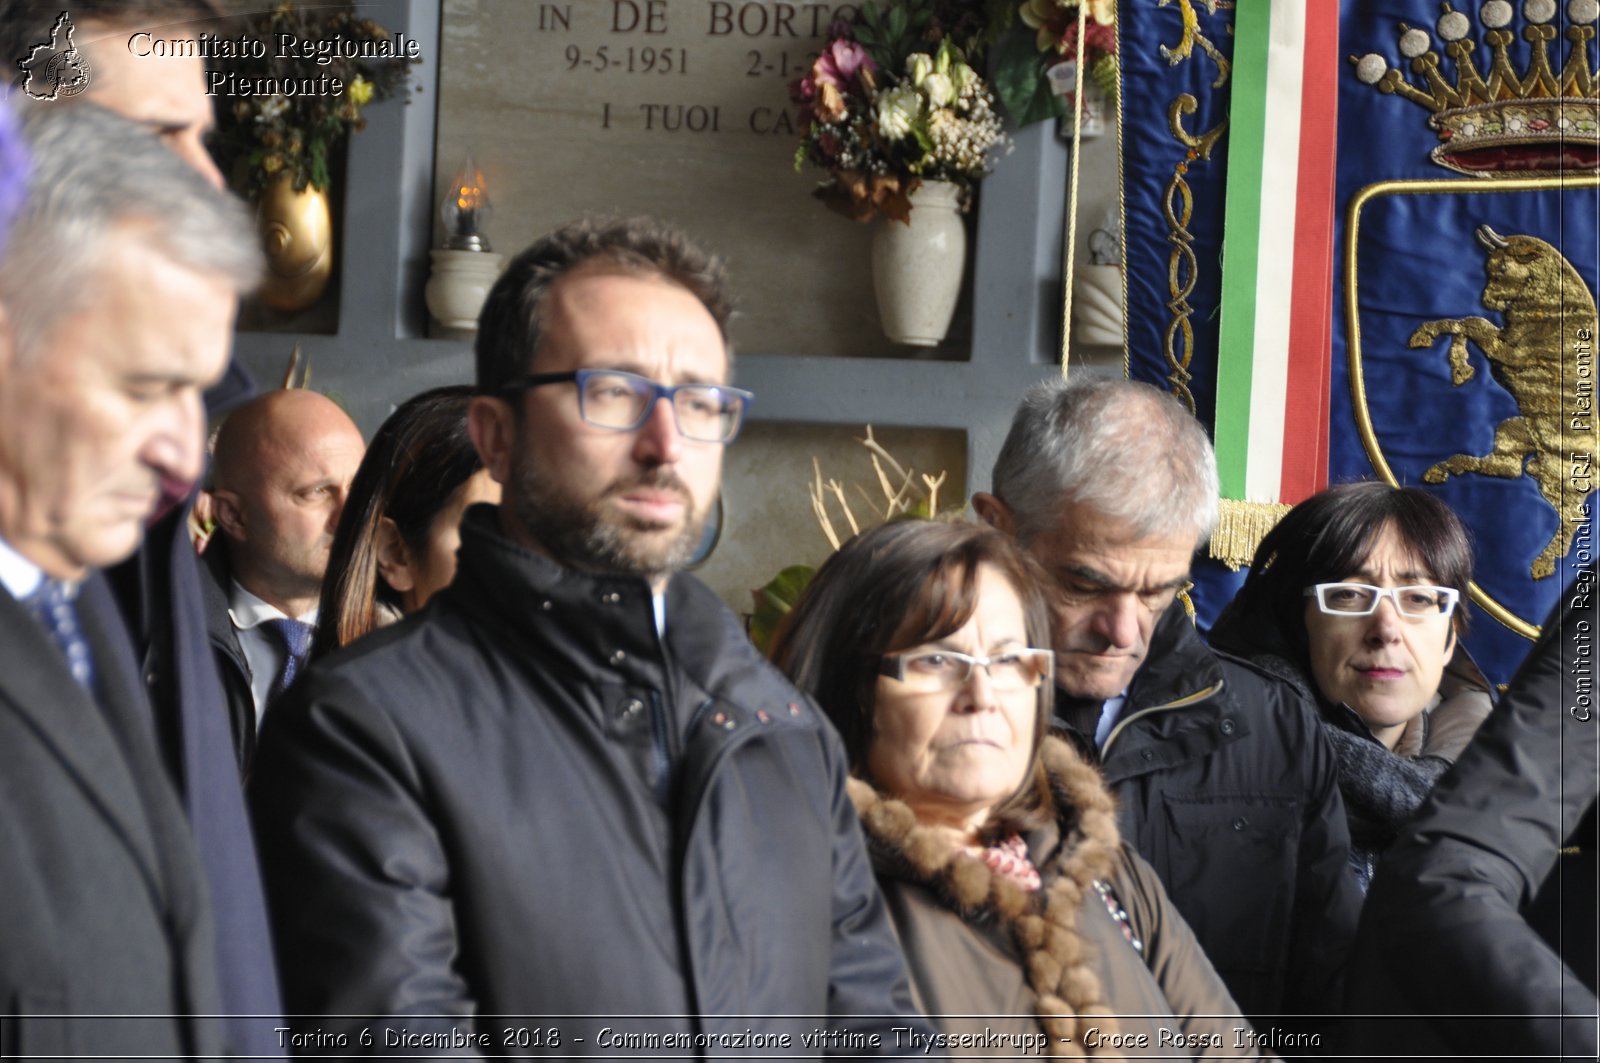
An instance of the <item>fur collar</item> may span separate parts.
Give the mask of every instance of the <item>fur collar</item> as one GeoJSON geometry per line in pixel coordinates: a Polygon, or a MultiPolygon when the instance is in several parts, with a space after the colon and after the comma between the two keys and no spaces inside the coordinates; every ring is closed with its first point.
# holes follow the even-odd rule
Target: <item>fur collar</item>
{"type": "Polygon", "coordinates": [[[1108,875],[1119,845],[1113,801],[1097,771],[1082,761],[1065,740],[1047,736],[1040,756],[1050,782],[1061,839],[1059,854],[1043,871],[1047,884],[1037,893],[1029,893],[963,851],[942,831],[919,824],[909,805],[880,793],[865,781],[851,777],[848,788],[875,855],[888,860],[901,876],[928,887],[942,903],[971,923],[990,917],[1011,934],[1022,956],[1025,977],[1037,996],[1038,1020],[1063,1058],[1082,1055],[1082,1030],[1092,1024],[1109,1033],[1117,1029],[1096,971],[1096,950],[1078,935],[1076,926],[1085,898],[1095,893],[1095,881],[1108,875]]]}

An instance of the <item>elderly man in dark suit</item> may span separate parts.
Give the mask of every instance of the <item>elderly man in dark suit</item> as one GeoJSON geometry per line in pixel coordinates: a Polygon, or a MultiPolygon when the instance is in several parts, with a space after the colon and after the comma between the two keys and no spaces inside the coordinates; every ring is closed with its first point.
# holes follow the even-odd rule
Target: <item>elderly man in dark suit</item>
{"type": "Polygon", "coordinates": [[[29,187],[0,258],[0,849],[0,1055],[213,1055],[221,1049],[215,955],[205,881],[180,806],[159,760],[149,706],[122,623],[97,570],[132,553],[164,479],[194,481],[204,458],[200,392],[225,369],[237,294],[252,285],[260,267],[249,220],[240,207],[134,124],[93,106],[37,107],[22,122],[31,168],[29,187]]]}
{"type": "MultiPolygon", "coordinates": [[[[204,584],[187,527],[193,484],[166,478],[157,516],[146,528],[143,546],[129,559],[105,572],[127,621],[156,721],[157,741],[186,812],[210,889],[216,927],[222,1010],[228,1014],[228,1048],[261,1059],[282,1058],[282,1047],[267,1017],[281,1012],[256,855],[246,817],[225,688],[211,656],[204,584]]],[[[212,0],[74,0],[68,13],[57,0],[0,0],[0,60],[16,66],[10,102],[52,108],[94,103],[133,121],[213,185],[224,183],[204,144],[213,123],[213,98],[205,93],[206,60],[195,54],[139,54],[127,44],[139,32],[180,39],[221,30],[212,0]],[[70,43],[80,49],[90,73],[81,94],[34,103],[21,86],[29,72],[43,77],[54,57],[49,47],[36,51],[65,13],[73,28],[70,43]],[[16,60],[31,55],[26,70],[16,60]]],[[[255,391],[247,373],[236,363],[222,382],[206,393],[207,414],[213,419],[255,391]]]]}

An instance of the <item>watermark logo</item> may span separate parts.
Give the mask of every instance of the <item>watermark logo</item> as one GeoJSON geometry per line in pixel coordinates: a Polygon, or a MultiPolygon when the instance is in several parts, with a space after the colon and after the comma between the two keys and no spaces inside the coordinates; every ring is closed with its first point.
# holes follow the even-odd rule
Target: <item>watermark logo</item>
{"type": "Polygon", "coordinates": [[[88,86],[91,75],[89,64],[74,44],[73,37],[75,28],[67,11],[62,11],[51,28],[49,39],[33,46],[27,55],[17,60],[17,65],[26,75],[22,85],[23,91],[34,100],[48,101],[76,96],[88,86]]]}

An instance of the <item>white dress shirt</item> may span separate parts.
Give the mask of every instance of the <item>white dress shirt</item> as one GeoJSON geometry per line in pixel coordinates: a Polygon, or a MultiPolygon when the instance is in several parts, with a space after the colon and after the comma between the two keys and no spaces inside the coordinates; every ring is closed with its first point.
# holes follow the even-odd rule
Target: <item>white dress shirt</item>
{"type": "Polygon", "coordinates": [[[45,577],[42,569],[16,551],[4,539],[0,537],[0,583],[13,598],[20,602],[35,593],[43,582],[45,577]]]}
{"type": "MultiPolygon", "coordinates": [[[[258,730],[262,721],[267,700],[276,679],[283,671],[287,658],[287,652],[278,636],[260,626],[265,620],[288,618],[281,610],[245,589],[236,581],[231,581],[229,615],[245,657],[251,680],[251,688],[258,730]]],[[[293,618],[315,626],[318,611],[314,608],[307,613],[293,618]]]]}
{"type": "Polygon", "coordinates": [[[1127,703],[1127,691],[1105,701],[1095,730],[1094,739],[1097,749],[1102,749],[1111,732],[1114,728],[1117,720],[1127,703]]]}

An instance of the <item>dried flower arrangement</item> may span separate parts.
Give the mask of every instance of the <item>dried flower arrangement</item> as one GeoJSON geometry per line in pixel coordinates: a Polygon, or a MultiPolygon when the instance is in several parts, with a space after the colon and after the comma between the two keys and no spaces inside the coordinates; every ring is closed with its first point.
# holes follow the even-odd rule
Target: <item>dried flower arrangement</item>
{"type": "MultiPolygon", "coordinates": [[[[846,484],[838,479],[825,478],[819,461],[813,456],[813,476],[807,487],[814,515],[833,550],[838,550],[846,539],[878,524],[909,517],[931,517],[939,515],[939,492],[948,477],[943,470],[936,476],[921,474],[902,464],[874,438],[872,427],[868,424],[865,437],[856,440],[868,451],[876,485],[882,499],[875,498],[859,483],[852,484],[863,512],[871,516],[863,521],[852,506],[846,484]],[[832,510],[837,510],[850,535],[840,535],[832,510]]],[[[754,644],[765,650],[777,628],[816,573],[811,565],[789,565],[766,585],[753,591],[754,609],[747,619],[747,628],[754,644]]]]}
{"type": "Polygon", "coordinates": [[[261,44],[224,60],[222,74],[234,88],[235,102],[219,114],[211,149],[220,167],[240,191],[253,196],[282,174],[290,175],[296,192],[309,186],[325,191],[330,185],[329,162],[348,134],[365,127],[363,112],[370,103],[396,96],[407,99],[413,88],[407,79],[411,65],[421,62],[413,48],[402,48],[386,28],[345,8],[299,8],[290,0],[282,0],[273,10],[248,18],[242,37],[261,44]],[[281,41],[294,41],[297,47],[283,48],[281,41]]]}

